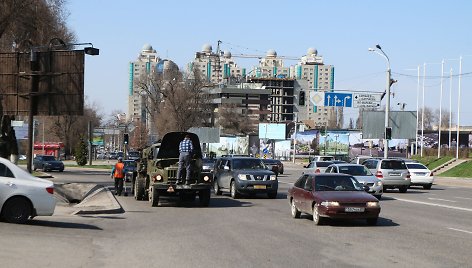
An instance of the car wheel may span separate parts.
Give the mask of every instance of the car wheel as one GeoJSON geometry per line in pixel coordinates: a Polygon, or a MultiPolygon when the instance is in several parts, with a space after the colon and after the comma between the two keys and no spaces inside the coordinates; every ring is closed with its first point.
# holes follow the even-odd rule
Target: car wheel
{"type": "Polygon", "coordinates": [[[35,166],[33,166],[33,170],[36,171],[37,169],[37,167],[35,166]]]}
{"type": "Polygon", "coordinates": [[[423,189],[427,190],[431,189],[432,185],[433,184],[426,184],[428,185],[423,185],[423,189]]]}
{"type": "Polygon", "coordinates": [[[134,198],[137,200],[143,200],[144,196],[144,186],[140,181],[139,179],[136,179],[134,186],[134,198]]]}
{"type": "Polygon", "coordinates": [[[204,207],[208,207],[210,202],[211,190],[209,189],[207,190],[205,190],[199,191],[199,201],[201,206],[204,207]]]}
{"type": "Polygon", "coordinates": [[[220,188],[216,179],[215,178],[213,185],[214,194],[217,195],[221,195],[222,193],[220,188]]]}
{"type": "Polygon", "coordinates": [[[237,192],[236,185],[235,181],[232,181],[230,187],[230,193],[232,198],[235,199],[239,198],[240,196],[241,195],[237,192]]]}
{"type": "Polygon", "coordinates": [[[291,203],[291,214],[293,218],[300,218],[301,214],[301,213],[296,207],[294,200],[292,198],[291,203]]]}
{"type": "Polygon", "coordinates": [[[59,172],[63,172],[64,170],[65,169],[60,169],[59,172]]]}
{"type": "Polygon", "coordinates": [[[382,195],[374,195],[374,197],[375,197],[379,200],[381,200],[382,195]]]}
{"type": "Polygon", "coordinates": [[[152,207],[157,207],[159,202],[159,196],[158,191],[154,191],[153,188],[153,186],[150,186],[149,189],[148,197],[149,203],[150,203],[152,207]]]}
{"type": "Polygon", "coordinates": [[[321,225],[322,223],[322,218],[319,214],[319,207],[315,205],[313,207],[313,223],[316,225],[321,225]]]}
{"type": "Polygon", "coordinates": [[[406,193],[408,189],[408,186],[400,186],[399,189],[400,193],[406,193]]]}
{"type": "Polygon", "coordinates": [[[276,199],[277,195],[277,192],[268,192],[268,198],[272,199],[276,199]]]}
{"type": "Polygon", "coordinates": [[[373,226],[377,225],[378,219],[379,218],[369,218],[367,219],[366,220],[368,225],[373,226]]]}
{"type": "Polygon", "coordinates": [[[20,197],[15,197],[6,202],[4,207],[2,213],[1,217],[7,222],[12,223],[22,224],[26,222],[31,215],[32,208],[29,202],[26,198],[20,197]]]}

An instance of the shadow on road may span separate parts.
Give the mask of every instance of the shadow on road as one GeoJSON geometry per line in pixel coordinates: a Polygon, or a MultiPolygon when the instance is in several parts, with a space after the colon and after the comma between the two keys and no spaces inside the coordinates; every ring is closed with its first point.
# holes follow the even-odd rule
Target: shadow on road
{"type": "MultiPolygon", "coordinates": [[[[379,217],[378,220],[377,225],[373,226],[368,226],[365,220],[357,219],[324,219],[324,221],[322,225],[334,227],[385,227],[389,227],[398,226],[400,225],[394,222],[390,219],[379,217]]],[[[312,221],[312,219],[313,219],[311,215],[302,215],[301,218],[304,219],[312,221]]]]}
{"type": "MultiPolygon", "coordinates": [[[[230,197],[220,196],[218,197],[212,196],[208,208],[218,208],[241,207],[252,207],[252,202],[246,202],[238,200],[231,199],[230,197]]],[[[184,201],[177,198],[172,198],[167,197],[159,199],[159,207],[181,207],[186,208],[201,207],[199,202],[198,197],[193,201],[184,201]]]]}
{"type": "Polygon", "coordinates": [[[25,223],[28,225],[35,226],[52,227],[56,228],[75,229],[79,229],[98,230],[103,230],[103,229],[94,225],[78,223],[64,222],[53,221],[37,220],[32,220],[25,223]]]}

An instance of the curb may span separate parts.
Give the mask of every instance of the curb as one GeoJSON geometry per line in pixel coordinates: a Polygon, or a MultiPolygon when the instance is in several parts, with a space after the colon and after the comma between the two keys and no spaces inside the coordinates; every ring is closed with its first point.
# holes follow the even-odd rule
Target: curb
{"type": "Polygon", "coordinates": [[[76,215],[101,214],[117,214],[125,212],[123,208],[109,189],[105,187],[102,187],[89,194],[83,201],[73,207],[76,208],[81,208],[71,214],[76,215]]]}

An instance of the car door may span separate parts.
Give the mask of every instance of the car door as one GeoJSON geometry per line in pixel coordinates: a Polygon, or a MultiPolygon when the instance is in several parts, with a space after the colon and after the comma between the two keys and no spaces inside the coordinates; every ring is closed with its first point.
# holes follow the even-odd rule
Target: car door
{"type": "Polygon", "coordinates": [[[304,189],[306,181],[306,180],[308,177],[308,175],[302,175],[294,184],[294,185],[292,188],[292,198],[293,198],[292,202],[295,202],[296,207],[300,210],[302,210],[302,201],[304,194],[304,189]]]}
{"type": "Polygon", "coordinates": [[[228,159],[224,162],[220,177],[221,186],[224,188],[229,189],[230,187],[231,178],[232,170],[232,160],[230,159],[228,159]]]}
{"type": "Polygon", "coordinates": [[[0,162],[0,209],[2,208],[4,203],[16,188],[15,179],[13,174],[9,168],[4,164],[0,162]]]}
{"type": "Polygon", "coordinates": [[[305,183],[302,194],[301,203],[301,210],[307,213],[310,213],[311,211],[311,206],[313,199],[312,190],[313,192],[313,178],[308,176],[305,182],[305,183]]]}

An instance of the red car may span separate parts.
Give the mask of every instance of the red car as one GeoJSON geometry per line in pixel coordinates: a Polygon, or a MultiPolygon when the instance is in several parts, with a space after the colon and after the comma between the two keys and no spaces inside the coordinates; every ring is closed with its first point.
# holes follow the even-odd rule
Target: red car
{"type": "Polygon", "coordinates": [[[319,173],[317,174],[305,174],[300,177],[288,191],[287,197],[290,203],[292,217],[299,218],[302,212],[313,215],[313,220],[316,225],[321,224],[325,218],[354,219],[366,219],[368,225],[376,225],[380,211],[379,201],[373,196],[365,192],[364,187],[352,176],[344,174],[319,173]]]}

